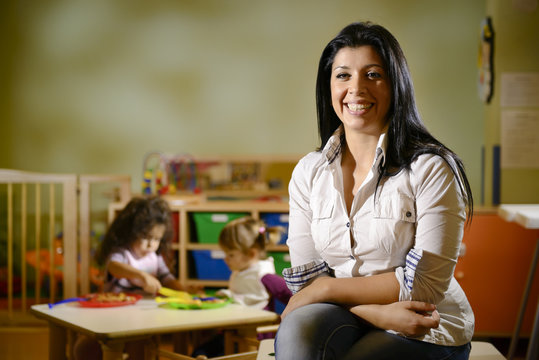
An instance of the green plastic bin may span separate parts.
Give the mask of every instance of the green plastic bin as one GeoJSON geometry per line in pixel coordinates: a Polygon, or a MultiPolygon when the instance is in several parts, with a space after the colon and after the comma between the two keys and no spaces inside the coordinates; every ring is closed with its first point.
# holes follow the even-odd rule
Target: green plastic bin
{"type": "Polygon", "coordinates": [[[288,252],[268,252],[268,256],[269,256],[273,257],[275,266],[276,274],[282,276],[282,273],[283,269],[292,267],[291,266],[290,260],[290,256],[288,252]]]}
{"type": "Polygon", "coordinates": [[[235,219],[249,215],[246,213],[219,213],[197,212],[192,214],[195,225],[197,237],[196,238],[198,243],[209,243],[214,244],[218,243],[219,234],[226,224],[235,219]]]}

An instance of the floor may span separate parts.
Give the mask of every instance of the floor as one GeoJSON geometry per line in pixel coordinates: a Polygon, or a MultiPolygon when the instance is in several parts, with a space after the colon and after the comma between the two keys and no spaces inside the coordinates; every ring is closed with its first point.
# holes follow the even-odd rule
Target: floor
{"type": "MultiPolygon", "coordinates": [[[[36,360],[48,360],[48,330],[46,327],[26,328],[10,328],[9,331],[5,328],[0,328],[0,354],[2,354],[2,359],[7,360],[25,360],[29,359],[36,360]]],[[[503,354],[507,354],[510,342],[510,338],[481,338],[473,340],[487,341],[490,342],[503,354]]],[[[516,355],[515,360],[524,360],[528,341],[524,339],[519,342],[516,355]]],[[[164,348],[172,349],[166,338],[161,341],[164,348]]]]}
{"type": "MultiPolygon", "coordinates": [[[[11,328],[8,330],[5,328],[0,328],[0,359],[5,360],[48,360],[48,351],[49,347],[48,342],[48,328],[44,327],[22,328],[11,328]]],[[[161,345],[165,349],[172,350],[172,346],[169,340],[164,338],[161,345]]]]}
{"type": "Polygon", "coordinates": [[[48,330],[46,327],[26,328],[23,327],[19,328],[0,328],[0,353],[5,360],[25,360],[29,359],[42,360],[48,360],[48,330]]]}

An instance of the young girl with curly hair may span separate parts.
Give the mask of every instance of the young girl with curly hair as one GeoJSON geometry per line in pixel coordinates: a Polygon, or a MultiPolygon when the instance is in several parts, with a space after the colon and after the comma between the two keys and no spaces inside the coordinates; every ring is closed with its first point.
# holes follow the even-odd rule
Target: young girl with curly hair
{"type": "Polygon", "coordinates": [[[173,234],[169,206],[165,200],[156,196],[133,198],[116,217],[107,232],[96,254],[96,259],[98,263],[106,266],[106,282],[104,290],[110,292],[124,292],[148,294],[155,294],[162,286],[178,290],[187,290],[174,276],[170,271],[165,261],[168,251],[168,244],[173,234]]]}

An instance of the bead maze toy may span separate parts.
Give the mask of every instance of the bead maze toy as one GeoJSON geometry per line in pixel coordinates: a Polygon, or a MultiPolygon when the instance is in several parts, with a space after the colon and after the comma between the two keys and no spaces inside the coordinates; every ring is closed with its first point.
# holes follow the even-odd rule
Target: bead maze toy
{"type": "Polygon", "coordinates": [[[155,151],[147,153],[144,158],[143,167],[142,194],[150,194],[154,193],[162,195],[170,194],[172,195],[181,192],[200,193],[206,186],[205,172],[209,167],[220,164],[215,161],[196,161],[194,157],[188,154],[168,155],[164,153],[155,151]]]}

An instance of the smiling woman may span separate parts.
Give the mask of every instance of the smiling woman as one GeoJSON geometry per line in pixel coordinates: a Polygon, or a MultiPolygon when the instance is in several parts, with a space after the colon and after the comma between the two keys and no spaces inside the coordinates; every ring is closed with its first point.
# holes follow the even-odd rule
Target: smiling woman
{"type": "Polygon", "coordinates": [[[404,55],[396,39],[384,27],[370,23],[353,23],[342,30],[326,47],[321,56],[316,87],[320,148],[301,159],[295,169],[289,186],[290,204],[288,244],[293,266],[282,273],[294,294],[282,315],[283,319],[276,338],[276,359],[443,359],[459,360],[468,358],[474,326],[473,312],[453,273],[462,239],[467,207],[471,218],[473,203],[470,187],[460,158],[430,134],[423,124],[416,107],[411,79],[404,55]]]}

